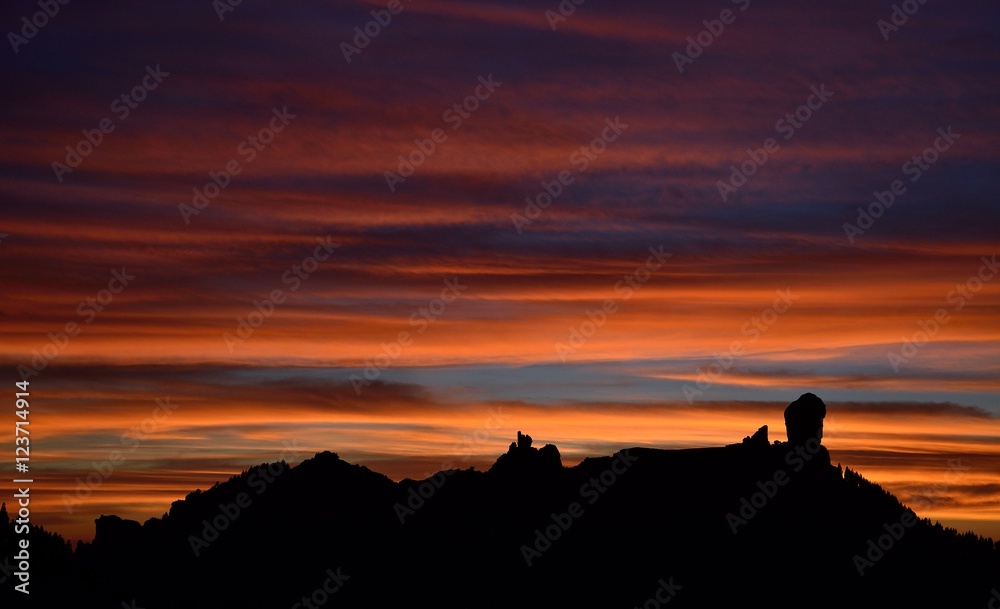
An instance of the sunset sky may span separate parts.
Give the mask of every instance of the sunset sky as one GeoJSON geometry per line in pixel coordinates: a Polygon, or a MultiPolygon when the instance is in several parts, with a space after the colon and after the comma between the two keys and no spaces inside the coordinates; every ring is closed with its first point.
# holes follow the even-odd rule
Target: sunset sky
{"type": "MultiPolygon", "coordinates": [[[[734,443],[767,423],[772,440],[785,440],[782,409],[805,391],[817,393],[829,406],[824,439],[834,460],[883,485],[924,516],[1000,538],[1000,238],[1000,76],[999,7],[971,1],[910,3],[893,20],[893,2],[606,2],[543,1],[269,2],[265,1],[69,2],[41,27],[27,27],[38,3],[18,0],[0,10],[8,47],[0,53],[3,71],[0,344],[10,401],[23,374],[30,380],[34,521],[71,539],[92,539],[96,516],[113,513],[141,521],[168,511],[171,502],[264,461],[305,459],[324,449],[397,479],[430,475],[446,466],[487,468],[520,430],[560,448],[565,465],[632,446],[683,448],[734,443]]],[[[9,440],[2,498],[12,502],[13,442],[9,440]]],[[[0,423],[13,436],[14,412],[0,423]]]]}

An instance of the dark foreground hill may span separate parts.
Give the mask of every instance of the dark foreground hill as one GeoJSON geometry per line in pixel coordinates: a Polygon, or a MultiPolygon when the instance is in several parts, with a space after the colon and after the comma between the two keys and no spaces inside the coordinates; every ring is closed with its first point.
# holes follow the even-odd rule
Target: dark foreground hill
{"type": "MultiPolygon", "coordinates": [[[[283,462],[259,465],[205,492],[196,492],[173,504],[168,514],[141,524],[111,516],[98,518],[95,540],[71,553],[63,541],[38,529],[32,585],[32,606],[180,608],[447,607],[784,607],[989,607],[1000,586],[1000,552],[991,540],[956,532],[917,518],[887,492],[853,472],[833,465],[820,441],[825,405],[808,393],[786,411],[789,442],[769,442],[766,427],[737,444],[718,448],[682,450],[628,449],[563,468],[556,446],[532,447],[530,436],[521,436],[488,472],[451,470],[422,481],[398,482],[325,451],[289,469],[283,462]]],[[[9,555],[10,526],[0,526],[3,555],[9,555]]],[[[4,583],[3,606],[10,595],[10,581],[4,583]]]]}

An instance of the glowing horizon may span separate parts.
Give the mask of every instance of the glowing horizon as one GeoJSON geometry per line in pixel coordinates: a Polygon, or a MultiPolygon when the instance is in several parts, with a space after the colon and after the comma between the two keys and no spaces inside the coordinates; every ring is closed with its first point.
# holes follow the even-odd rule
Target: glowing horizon
{"type": "Polygon", "coordinates": [[[588,2],[554,27],[545,14],[557,3],[523,0],[505,4],[426,0],[411,4],[348,62],[340,45],[385,2],[301,3],[287,7],[244,3],[220,18],[206,1],[65,11],[3,61],[13,87],[2,121],[0,247],[6,288],[0,297],[0,358],[11,380],[31,380],[35,523],[73,539],[91,539],[94,518],[107,512],[141,520],[165,513],[171,502],[282,453],[283,441],[298,439],[305,457],[327,449],[396,479],[436,471],[497,407],[509,417],[461,463],[487,468],[520,430],[558,446],[567,464],[629,446],[698,447],[735,443],[767,423],[772,441],[785,439],[780,411],[803,392],[817,393],[830,407],[825,443],[838,461],[909,501],[936,497],[920,515],[1000,537],[1000,341],[998,162],[995,8],[929,5],[888,37],[876,25],[892,8],[844,1],[816,6],[732,2],[736,20],[689,64],[676,58],[719,12],[715,7],[658,5],[632,11],[588,2]],[[136,428],[144,435],[113,473],[80,497],[76,486],[136,428]],[[168,398],[176,406],[142,433],[142,425],[168,398]],[[950,459],[970,466],[941,487],[950,459]],[[117,102],[139,87],[142,99],[125,113],[117,102]],[[155,36],[136,33],[150,18],[162,25],[155,36]]]}

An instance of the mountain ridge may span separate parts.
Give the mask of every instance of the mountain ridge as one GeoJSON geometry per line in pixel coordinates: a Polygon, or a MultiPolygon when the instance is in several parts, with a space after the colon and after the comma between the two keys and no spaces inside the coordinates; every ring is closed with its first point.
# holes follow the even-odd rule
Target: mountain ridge
{"type": "Polygon", "coordinates": [[[81,607],[120,607],[123,602],[150,609],[181,607],[290,607],[305,599],[316,606],[367,607],[401,601],[395,590],[406,590],[406,600],[443,606],[518,607],[584,606],[697,607],[749,602],[755,590],[767,590],[771,607],[831,606],[983,607],[1000,584],[1000,550],[992,540],[947,529],[917,517],[890,493],[848,468],[833,465],[821,438],[825,404],[808,393],[786,410],[787,442],[770,442],[766,425],[740,442],[720,447],[671,450],[632,446],[564,468],[556,446],[533,447],[531,437],[521,434],[487,471],[450,469],[420,480],[395,481],[366,467],[346,462],[327,450],[292,467],[285,461],[258,464],[205,491],[198,490],[173,503],[163,517],[140,523],[111,516],[97,518],[94,542],[78,544],[75,552],[53,551],[48,563],[61,565],[46,576],[35,570],[40,597],[81,607]],[[792,406],[806,400],[804,422],[792,406]]]}

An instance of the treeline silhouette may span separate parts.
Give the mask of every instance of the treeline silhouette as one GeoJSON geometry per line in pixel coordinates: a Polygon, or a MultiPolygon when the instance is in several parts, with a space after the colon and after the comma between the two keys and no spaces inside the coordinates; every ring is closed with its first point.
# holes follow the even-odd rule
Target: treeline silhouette
{"type": "MultiPolygon", "coordinates": [[[[633,448],[564,468],[556,446],[533,447],[530,436],[520,434],[489,471],[451,470],[422,481],[391,479],[325,451],[291,468],[283,462],[257,465],[208,490],[192,492],[162,516],[141,524],[108,515],[97,519],[95,540],[72,549],[62,538],[35,526],[32,530],[32,606],[119,609],[123,604],[147,609],[430,606],[437,607],[712,607],[735,606],[797,607],[986,607],[1000,584],[1000,548],[990,539],[949,529],[914,516],[893,495],[849,469],[834,466],[821,442],[825,404],[807,393],[786,410],[787,442],[770,442],[766,426],[737,444],[716,448],[669,450],[633,448]]],[[[0,559],[15,552],[12,525],[0,519],[0,559]]],[[[10,577],[3,585],[2,607],[15,597],[10,577]]]]}

